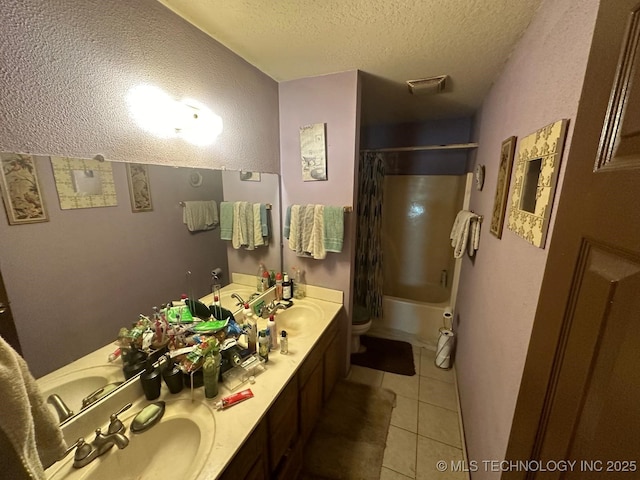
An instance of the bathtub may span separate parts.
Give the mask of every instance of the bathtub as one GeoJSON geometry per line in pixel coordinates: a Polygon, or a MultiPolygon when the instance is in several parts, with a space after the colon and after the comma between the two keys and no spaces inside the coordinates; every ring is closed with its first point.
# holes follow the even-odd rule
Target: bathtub
{"type": "Polygon", "coordinates": [[[443,325],[443,315],[445,310],[449,305],[449,300],[438,303],[428,303],[402,298],[385,295],[383,299],[383,318],[375,321],[377,325],[385,329],[390,329],[412,335],[427,347],[435,351],[439,336],[439,330],[443,325]]]}

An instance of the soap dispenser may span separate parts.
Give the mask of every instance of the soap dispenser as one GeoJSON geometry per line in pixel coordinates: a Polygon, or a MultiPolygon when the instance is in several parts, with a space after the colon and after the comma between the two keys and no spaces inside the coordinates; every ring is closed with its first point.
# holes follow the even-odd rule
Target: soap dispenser
{"type": "Polygon", "coordinates": [[[149,400],[155,400],[160,396],[161,384],[161,377],[159,371],[153,364],[153,360],[148,357],[145,371],[140,376],[140,380],[145,396],[149,400]]]}

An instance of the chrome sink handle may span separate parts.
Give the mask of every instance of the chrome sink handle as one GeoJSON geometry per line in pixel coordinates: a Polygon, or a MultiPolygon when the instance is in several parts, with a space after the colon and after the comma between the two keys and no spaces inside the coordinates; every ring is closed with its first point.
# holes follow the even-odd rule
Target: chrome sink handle
{"type": "Polygon", "coordinates": [[[108,434],[116,434],[114,433],[125,434],[126,428],[117,416],[129,409],[133,405],[130,403],[124,405],[121,409],[114,413],[110,415],[110,422],[108,428],[108,434]]]}

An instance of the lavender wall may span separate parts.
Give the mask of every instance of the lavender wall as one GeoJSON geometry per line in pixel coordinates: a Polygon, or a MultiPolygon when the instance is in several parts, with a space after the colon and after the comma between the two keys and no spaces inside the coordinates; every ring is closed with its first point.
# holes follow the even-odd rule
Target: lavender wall
{"type": "Polygon", "coordinates": [[[153,208],[151,212],[131,213],[125,163],[112,163],[118,204],[114,207],[68,210],[60,210],[50,159],[39,156],[36,165],[43,195],[50,218],[49,222],[10,227],[5,216],[0,216],[0,262],[23,352],[33,374],[39,377],[112,341],[121,327],[128,327],[137,320],[139,313],[152,314],[152,308],[191,291],[199,298],[209,292],[210,270],[227,264],[226,247],[219,237],[219,229],[191,234],[183,223],[181,200],[222,200],[222,179],[219,171],[202,170],[203,184],[198,188],[191,187],[188,182],[190,169],[150,165],[149,171],[153,208]],[[192,271],[191,283],[187,283],[186,270],[192,271]]]}
{"type": "Polygon", "coordinates": [[[7,0],[0,3],[2,58],[0,65],[0,109],[3,119],[0,123],[0,151],[11,151],[86,157],[101,153],[109,160],[218,168],[222,167],[273,172],[279,171],[278,104],[277,83],[154,0],[108,0],[87,2],[79,0],[7,0]],[[179,139],[158,139],[140,130],[129,116],[124,98],[130,88],[143,83],[156,85],[175,98],[191,97],[206,105],[223,119],[224,131],[213,146],[195,147],[179,139]]]}
{"type": "MultiPolygon", "coordinates": [[[[490,234],[487,225],[482,230],[479,250],[473,263],[466,256],[463,263],[457,308],[458,332],[457,371],[468,452],[470,460],[499,460],[504,458],[548,250],[535,248],[505,227],[501,241],[490,234]]],[[[492,212],[501,142],[512,134],[522,138],[543,126],[562,118],[571,119],[563,158],[565,162],[571,143],[571,138],[598,6],[598,0],[589,0],[577,3],[570,0],[547,0],[542,5],[484,102],[478,117],[476,134],[479,144],[476,161],[486,165],[486,181],[483,191],[473,190],[470,208],[488,218],[492,212]]],[[[500,478],[500,473],[481,470],[472,474],[474,480],[500,478]]],[[[560,173],[559,192],[564,171],[562,166],[560,173]]],[[[550,232],[555,218],[552,214],[550,232]]]]}
{"type": "MultiPolygon", "coordinates": [[[[342,206],[355,206],[356,196],[357,159],[359,140],[359,80],[357,70],[285,82],[279,84],[282,199],[283,210],[293,204],[320,204],[342,206]],[[327,163],[327,181],[302,182],[299,127],[314,123],[326,123],[327,163]]],[[[298,257],[285,245],[283,252],[283,267],[289,272],[292,266],[299,266],[305,273],[306,283],[344,291],[345,312],[350,313],[352,293],[356,214],[345,213],[345,237],[342,253],[328,253],[325,260],[317,260],[298,257]]],[[[350,331],[350,323],[345,315],[341,325],[345,343],[350,331]]]]}

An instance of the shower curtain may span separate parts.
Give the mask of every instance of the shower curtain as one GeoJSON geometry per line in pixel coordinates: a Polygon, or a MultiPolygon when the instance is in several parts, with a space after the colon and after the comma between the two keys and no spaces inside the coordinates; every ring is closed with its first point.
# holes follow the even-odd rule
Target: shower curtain
{"type": "Polygon", "coordinates": [[[367,152],[360,155],[359,164],[358,191],[357,226],[355,273],[355,303],[364,306],[372,318],[382,318],[383,279],[382,258],[382,221],[383,189],[385,164],[383,154],[374,152],[367,152]]]}

